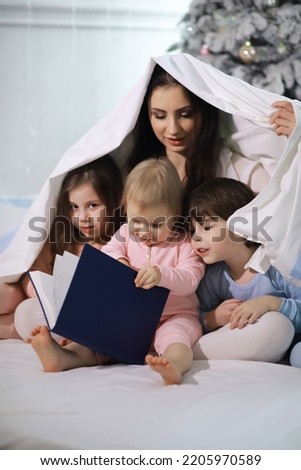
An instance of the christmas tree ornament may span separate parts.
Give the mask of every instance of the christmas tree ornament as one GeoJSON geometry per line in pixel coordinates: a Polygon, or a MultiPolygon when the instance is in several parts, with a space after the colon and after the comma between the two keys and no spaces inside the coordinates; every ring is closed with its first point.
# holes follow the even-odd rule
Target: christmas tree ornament
{"type": "Polygon", "coordinates": [[[200,50],[200,55],[202,56],[206,56],[210,54],[210,50],[208,45],[207,44],[203,44],[200,50]]]}
{"type": "Polygon", "coordinates": [[[194,34],[196,31],[197,30],[195,25],[191,24],[188,24],[186,27],[186,34],[188,37],[194,34]]]}
{"type": "Polygon", "coordinates": [[[281,55],[282,55],[286,54],[287,50],[287,47],[286,46],[282,41],[279,45],[278,49],[278,53],[281,55]]]}
{"type": "Polygon", "coordinates": [[[187,40],[194,35],[197,31],[197,27],[195,24],[188,22],[190,23],[187,23],[181,22],[178,27],[183,38],[186,38],[187,40]]]}
{"type": "Polygon", "coordinates": [[[254,47],[252,45],[250,41],[247,41],[240,47],[239,52],[239,56],[242,62],[246,64],[250,64],[255,61],[256,57],[256,51],[254,47]]]}
{"type": "Polygon", "coordinates": [[[278,0],[266,0],[266,5],[269,7],[277,7],[278,5],[278,0]]]}

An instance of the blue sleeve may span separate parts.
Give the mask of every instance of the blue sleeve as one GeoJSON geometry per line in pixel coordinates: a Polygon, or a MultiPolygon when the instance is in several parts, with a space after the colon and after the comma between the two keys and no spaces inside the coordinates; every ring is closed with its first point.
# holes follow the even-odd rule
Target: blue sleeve
{"type": "Polygon", "coordinates": [[[301,333],[301,287],[296,285],[289,281],[280,274],[280,272],[273,268],[271,275],[273,281],[277,284],[279,289],[285,294],[282,298],[282,302],[280,306],[279,311],[285,315],[290,319],[294,326],[297,333],[301,333]]]}
{"type": "Polygon", "coordinates": [[[205,274],[200,283],[197,290],[197,294],[199,299],[200,305],[200,321],[202,325],[204,334],[210,331],[206,326],[205,321],[205,317],[207,313],[215,308],[220,304],[222,300],[217,286],[220,286],[220,282],[221,282],[219,270],[217,264],[215,265],[210,265],[206,266],[205,274]]]}

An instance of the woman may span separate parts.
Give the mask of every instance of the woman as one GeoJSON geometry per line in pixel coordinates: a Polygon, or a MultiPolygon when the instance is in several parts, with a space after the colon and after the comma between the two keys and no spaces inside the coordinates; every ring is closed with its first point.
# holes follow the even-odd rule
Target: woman
{"type": "Polygon", "coordinates": [[[135,165],[149,156],[160,157],[165,154],[170,161],[174,164],[185,187],[188,192],[202,182],[216,175],[221,142],[219,136],[219,110],[189,91],[157,64],[152,75],[137,122],[135,132],[137,136],[136,144],[127,161],[127,170],[130,171],[135,165]]]}
{"type": "MultiPolygon", "coordinates": [[[[139,115],[134,133],[136,137],[134,147],[127,161],[126,170],[130,171],[136,164],[149,157],[160,157],[165,154],[168,159],[174,164],[188,193],[201,183],[216,176],[228,176],[227,172],[231,172],[231,166],[226,167],[223,160],[227,161],[231,152],[222,138],[220,112],[218,108],[200,98],[178,82],[174,77],[157,64],[152,74],[139,115]]],[[[244,171],[241,155],[231,154],[232,172],[235,168],[237,179],[243,179],[256,192],[260,192],[271,178],[262,165],[256,164],[250,167],[249,171],[244,171]]],[[[290,135],[295,125],[294,111],[291,103],[286,101],[278,101],[273,104],[277,110],[270,116],[270,122],[275,126],[275,130],[278,135],[290,135]]]]}

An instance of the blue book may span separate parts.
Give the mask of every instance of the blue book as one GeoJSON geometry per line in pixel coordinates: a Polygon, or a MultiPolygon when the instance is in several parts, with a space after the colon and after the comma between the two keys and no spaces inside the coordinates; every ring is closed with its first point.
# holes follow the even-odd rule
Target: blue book
{"type": "Polygon", "coordinates": [[[134,364],[144,364],[144,359],[149,350],[160,318],[169,294],[169,290],[165,288],[156,286],[148,290],[136,287],[134,282],[137,272],[106,254],[86,244],[79,258],[67,252],[62,256],[57,255],[52,276],[38,271],[29,272],[43,310],[49,329],[55,333],[84,345],[98,352],[109,356],[123,363],[134,364]]]}

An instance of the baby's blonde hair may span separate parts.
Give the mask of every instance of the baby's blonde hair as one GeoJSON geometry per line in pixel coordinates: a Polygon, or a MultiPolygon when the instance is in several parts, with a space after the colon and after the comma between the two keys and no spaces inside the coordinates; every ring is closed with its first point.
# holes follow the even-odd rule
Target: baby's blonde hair
{"type": "Polygon", "coordinates": [[[177,171],[173,164],[166,158],[150,158],[139,163],[129,174],[126,180],[125,187],[123,192],[122,203],[126,211],[127,205],[129,200],[133,200],[140,206],[141,210],[161,205],[165,206],[173,215],[182,216],[183,192],[183,186],[181,182],[177,171]]]}

